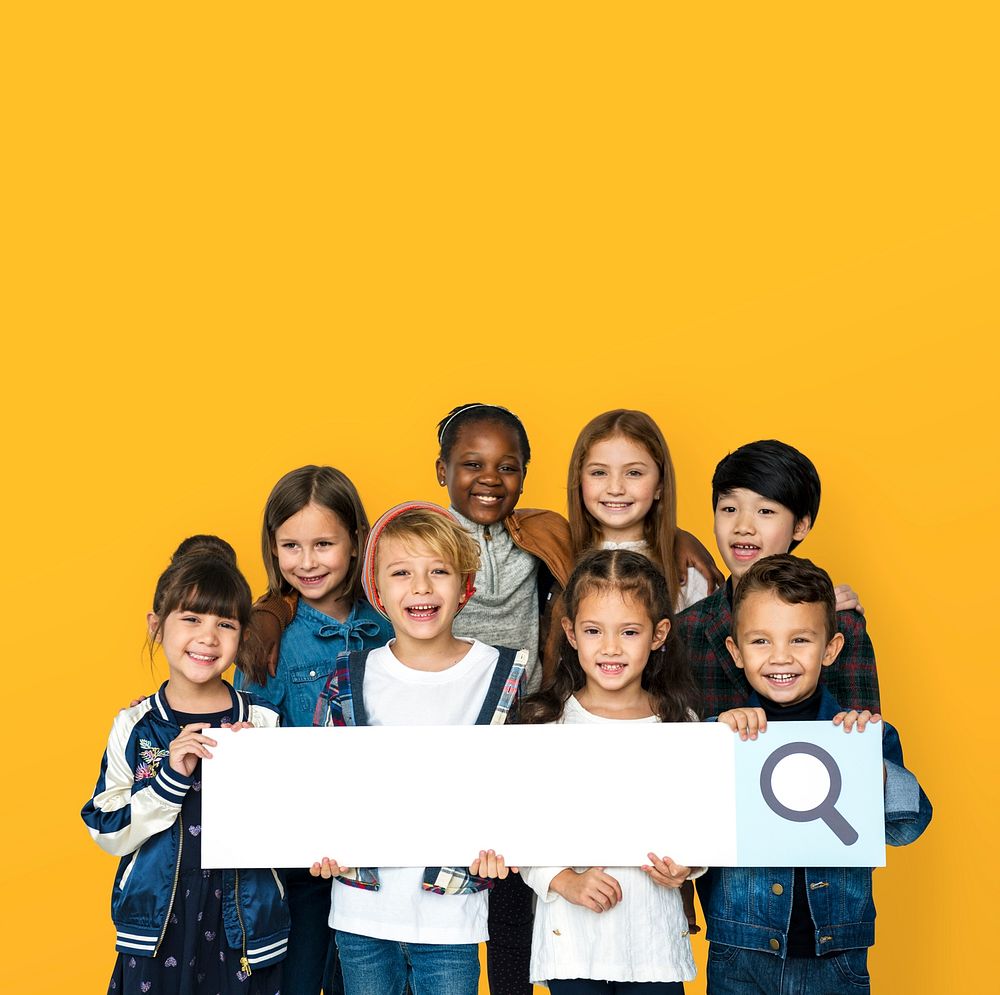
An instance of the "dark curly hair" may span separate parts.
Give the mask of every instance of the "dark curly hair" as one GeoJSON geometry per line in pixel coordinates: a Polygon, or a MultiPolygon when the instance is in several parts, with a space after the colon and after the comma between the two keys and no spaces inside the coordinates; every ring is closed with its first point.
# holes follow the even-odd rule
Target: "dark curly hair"
{"type": "MultiPolygon", "coordinates": [[[[665,618],[671,622],[671,628],[662,647],[652,652],[641,676],[641,687],[648,693],[654,714],[663,722],[689,721],[691,712],[700,713],[699,696],[682,641],[674,632],[672,605],[666,580],[656,565],[645,556],[628,550],[591,550],[579,560],[564,590],[565,614],[571,620],[576,618],[583,598],[591,594],[614,590],[642,605],[654,625],[665,618]]],[[[577,654],[564,633],[560,641],[558,662],[552,675],[538,692],[525,699],[520,708],[518,721],[528,725],[555,722],[562,714],[567,699],[586,684],[586,679],[577,654]]]]}

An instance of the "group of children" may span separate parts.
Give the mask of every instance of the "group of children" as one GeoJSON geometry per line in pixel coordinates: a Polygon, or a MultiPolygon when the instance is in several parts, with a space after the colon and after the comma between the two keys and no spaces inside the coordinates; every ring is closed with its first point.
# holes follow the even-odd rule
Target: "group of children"
{"type": "MultiPolygon", "coordinates": [[[[261,546],[270,589],[255,607],[229,544],[210,536],[183,542],[158,582],[148,620],[150,648],[162,647],[171,675],[157,693],[118,714],[95,791],[82,814],[95,841],[121,858],[111,901],[119,951],[108,992],[169,995],[210,993],[392,995],[471,995],[479,989],[478,943],[487,941],[487,971],[492,995],[529,995],[532,981],[559,995],[596,992],[679,992],[696,975],[689,937],[696,929],[690,882],[696,878],[707,925],[709,993],[867,991],[866,949],[873,943],[874,910],[868,869],[688,868],[657,848],[640,867],[507,867],[501,854],[483,849],[466,867],[345,868],[329,853],[308,869],[210,871],[200,869],[200,766],[215,744],[205,730],[215,727],[665,722],[718,718],[742,738],[758,737],[772,720],[832,721],[855,735],[868,727],[883,737],[886,841],[897,846],[915,839],[930,821],[931,805],[904,764],[896,732],[880,721],[875,656],[853,591],[834,588],[824,570],[789,554],[814,525],[819,510],[820,482],[812,462],[792,447],[772,440],[745,445],[720,461],[712,481],[716,542],[730,576],[725,581],[698,540],[677,528],[674,473],[664,436],[648,414],[622,409],[597,416],[580,432],[568,472],[568,522],[555,512],[517,509],[531,453],[521,420],[501,406],[475,403],[455,408],[438,425],[437,480],[448,491],[450,509],[422,501],[398,505],[370,526],[354,484],[333,467],[302,466],[277,482],[265,506],[261,546]],[[222,679],[235,662],[236,689],[222,679]]],[[[428,812],[440,819],[477,789],[428,783],[428,812]]],[[[517,776],[490,793],[489,806],[516,804],[517,776]]],[[[379,786],[353,783],[341,780],[345,805],[379,786]]]]}

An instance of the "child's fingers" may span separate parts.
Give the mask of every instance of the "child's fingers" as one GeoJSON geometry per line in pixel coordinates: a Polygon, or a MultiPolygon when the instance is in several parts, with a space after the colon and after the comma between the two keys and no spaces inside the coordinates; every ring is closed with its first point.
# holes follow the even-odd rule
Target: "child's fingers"
{"type": "Polygon", "coordinates": [[[877,723],[881,721],[881,715],[867,710],[860,712],[856,710],[852,710],[839,713],[834,717],[833,721],[835,725],[843,725],[845,732],[850,732],[856,725],[858,732],[862,732],[867,725],[871,723],[877,723]]]}
{"type": "Polygon", "coordinates": [[[668,865],[669,874],[671,878],[681,883],[687,880],[691,872],[691,868],[671,861],[668,865]]]}
{"type": "Polygon", "coordinates": [[[739,735],[741,740],[756,739],[758,733],[766,730],[766,717],[762,709],[741,708],[732,710],[722,713],[719,717],[719,721],[723,722],[730,728],[739,735]]]}
{"type": "Polygon", "coordinates": [[[621,901],[623,896],[621,886],[618,880],[602,871],[601,874],[601,880],[605,882],[611,889],[616,903],[621,901]]]}
{"type": "Polygon", "coordinates": [[[717,720],[720,723],[725,725],[735,732],[738,729],[735,718],[732,712],[726,711],[718,715],[717,720]]]}
{"type": "Polygon", "coordinates": [[[618,887],[614,887],[605,880],[597,879],[592,886],[589,897],[596,907],[595,912],[608,911],[616,905],[619,900],[618,887]]]}
{"type": "Polygon", "coordinates": [[[480,851],[479,857],[469,866],[470,873],[476,876],[480,876],[502,880],[508,876],[510,870],[506,867],[503,857],[492,850],[486,851],[480,851]]]}
{"type": "Polygon", "coordinates": [[[848,584],[841,584],[835,586],[836,606],[837,611],[856,609],[859,602],[858,596],[848,584]]]}
{"type": "Polygon", "coordinates": [[[311,876],[318,876],[324,879],[329,879],[339,876],[342,870],[334,859],[332,862],[329,857],[324,857],[320,863],[314,863],[310,869],[311,876]]]}

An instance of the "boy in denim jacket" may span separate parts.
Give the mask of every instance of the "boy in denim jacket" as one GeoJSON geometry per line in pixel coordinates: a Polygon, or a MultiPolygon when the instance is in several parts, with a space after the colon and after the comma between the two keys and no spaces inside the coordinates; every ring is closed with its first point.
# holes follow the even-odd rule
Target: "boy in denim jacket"
{"type": "MultiPolygon", "coordinates": [[[[707,921],[709,995],[862,993],[870,990],[866,949],[875,942],[871,868],[715,868],[697,883],[707,921]]],[[[748,569],[736,589],[732,609],[733,634],[726,642],[734,664],[745,674],[752,691],[744,707],[730,709],[717,717],[746,740],[765,732],[768,721],[799,720],[833,721],[847,732],[863,733],[867,724],[883,741],[886,843],[899,847],[918,838],[931,819],[931,805],[913,775],[905,768],[897,731],[868,711],[844,711],[833,696],[819,684],[821,671],[833,664],[845,641],[837,626],[834,591],[828,575],[809,561],[784,554],[763,558],[748,569]]]]}

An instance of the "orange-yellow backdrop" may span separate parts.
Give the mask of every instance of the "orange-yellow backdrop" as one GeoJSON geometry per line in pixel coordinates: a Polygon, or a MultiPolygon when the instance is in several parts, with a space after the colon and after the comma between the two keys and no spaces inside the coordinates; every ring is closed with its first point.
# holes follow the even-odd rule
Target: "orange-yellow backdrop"
{"type": "Polygon", "coordinates": [[[937,807],[929,833],[876,874],[880,932],[871,967],[879,991],[982,991],[997,895],[995,706],[998,693],[991,544],[998,514],[995,433],[998,197],[994,7],[990,3],[810,5],[512,4],[199,5],[25,5],[4,15],[4,373],[6,569],[3,880],[4,991],[102,992],[114,954],[107,902],[115,863],[90,842],[80,820],[114,710],[156,682],[139,655],[154,580],[179,537],[204,530],[230,538],[256,590],[264,581],[256,540],[263,497],[281,472],[306,462],[332,462],[352,475],[373,515],[404,497],[441,497],[433,479],[434,422],[457,402],[501,401],[524,416],[535,450],[523,503],[565,510],[564,469],[575,431],[596,412],[621,405],[648,409],[665,429],[678,468],[680,521],[710,543],[709,474],[725,451],[753,438],[777,436],[805,449],[819,466],[826,487],[817,529],[801,550],[861,591],[878,653],[885,713],[903,730],[908,759],[937,807]]]}

